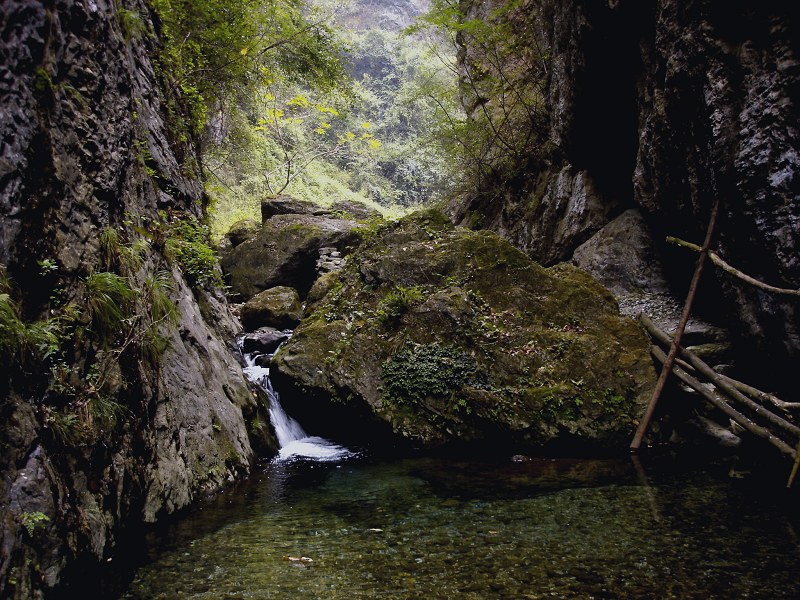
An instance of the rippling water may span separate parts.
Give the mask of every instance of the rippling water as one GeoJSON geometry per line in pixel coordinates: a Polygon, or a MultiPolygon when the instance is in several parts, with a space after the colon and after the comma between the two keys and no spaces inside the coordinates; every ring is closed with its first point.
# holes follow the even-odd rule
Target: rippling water
{"type": "Polygon", "coordinates": [[[298,460],[269,464],[259,480],[223,495],[163,533],[122,599],[347,598],[800,598],[800,543],[797,536],[798,512],[779,503],[780,489],[754,491],[747,481],[730,478],[727,467],[636,469],[630,461],[563,461],[553,460],[485,462],[425,459],[376,462],[361,458],[334,464],[298,460]]]}

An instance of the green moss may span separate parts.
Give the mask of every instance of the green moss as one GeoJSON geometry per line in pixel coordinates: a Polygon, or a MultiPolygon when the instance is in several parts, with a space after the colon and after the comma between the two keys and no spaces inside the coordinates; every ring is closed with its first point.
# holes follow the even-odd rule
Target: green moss
{"type": "Polygon", "coordinates": [[[396,286],[383,298],[376,312],[376,317],[379,323],[388,327],[395,328],[399,323],[401,317],[408,312],[411,306],[419,302],[423,297],[422,289],[418,286],[408,287],[396,286]]]}
{"type": "Polygon", "coordinates": [[[385,362],[382,367],[382,379],[385,385],[384,400],[389,404],[421,405],[428,397],[451,398],[457,403],[454,394],[465,385],[476,385],[478,378],[477,364],[473,358],[459,347],[437,343],[427,344],[412,343],[385,362]]]}

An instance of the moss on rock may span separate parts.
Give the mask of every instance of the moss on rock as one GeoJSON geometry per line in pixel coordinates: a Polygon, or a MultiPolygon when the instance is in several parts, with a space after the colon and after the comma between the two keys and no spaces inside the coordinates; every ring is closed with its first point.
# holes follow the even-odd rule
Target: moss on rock
{"type": "Polygon", "coordinates": [[[653,383],[654,374],[645,336],[634,321],[619,316],[613,296],[586,273],[565,264],[546,270],[494,233],[454,228],[438,211],[427,210],[375,230],[352,256],[336,282],[326,281],[325,293],[276,358],[274,370],[289,408],[313,429],[342,438],[342,419],[335,418],[346,408],[357,412],[364,420],[348,427],[368,434],[370,428],[382,423],[415,444],[431,446],[451,442],[509,443],[516,447],[536,448],[576,440],[607,447],[624,447],[653,383]]]}

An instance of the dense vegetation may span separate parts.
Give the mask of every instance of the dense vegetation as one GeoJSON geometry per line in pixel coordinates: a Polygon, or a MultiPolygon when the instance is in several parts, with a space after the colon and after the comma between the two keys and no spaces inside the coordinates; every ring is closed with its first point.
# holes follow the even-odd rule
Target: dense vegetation
{"type": "Polygon", "coordinates": [[[409,18],[386,29],[378,28],[373,6],[357,1],[344,8],[324,1],[277,3],[249,0],[234,7],[216,0],[188,3],[171,0],[152,0],[167,41],[160,58],[163,71],[173,74],[173,83],[182,96],[194,136],[202,146],[207,189],[213,201],[211,228],[217,237],[240,219],[257,219],[260,198],[285,193],[327,205],[337,200],[358,200],[392,214],[437,200],[452,181],[461,178],[461,165],[452,152],[454,127],[465,122],[455,92],[454,48],[442,46],[439,33],[421,35],[422,28],[404,32],[400,27],[411,22],[409,18]]]}

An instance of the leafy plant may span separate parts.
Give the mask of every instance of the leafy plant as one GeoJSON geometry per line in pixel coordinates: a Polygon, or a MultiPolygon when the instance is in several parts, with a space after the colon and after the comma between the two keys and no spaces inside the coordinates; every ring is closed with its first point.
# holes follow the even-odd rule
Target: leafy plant
{"type": "Polygon", "coordinates": [[[25,529],[29,536],[33,536],[36,529],[41,526],[50,521],[50,518],[42,512],[37,511],[37,512],[22,512],[19,517],[22,525],[25,529]]]}
{"type": "Polygon", "coordinates": [[[218,287],[222,285],[222,281],[218,266],[218,259],[215,252],[211,246],[209,228],[193,218],[175,221],[168,226],[168,237],[165,244],[166,253],[168,258],[175,261],[191,283],[203,287],[218,287]]]}
{"type": "Polygon", "coordinates": [[[132,286],[128,278],[106,271],[90,273],[86,280],[86,308],[94,330],[103,338],[107,340],[119,332],[124,321],[133,315],[134,303],[137,292],[132,286]]]}
{"type": "MultiPolygon", "coordinates": [[[[455,346],[437,343],[427,344],[412,343],[394,355],[382,365],[382,378],[385,387],[384,400],[390,404],[394,403],[407,405],[422,404],[427,397],[437,397],[441,398],[454,397],[457,391],[466,385],[477,385],[480,379],[475,360],[463,350],[455,346]]],[[[454,399],[454,408],[458,408],[458,401],[454,399]]]]}
{"type": "Polygon", "coordinates": [[[412,305],[420,301],[423,296],[421,288],[418,286],[409,287],[395,286],[385,297],[379,305],[376,315],[377,319],[382,325],[387,326],[396,327],[399,323],[401,317],[408,312],[412,305]]]}
{"type": "Polygon", "coordinates": [[[13,301],[8,293],[1,293],[0,298],[0,355],[8,359],[13,359],[22,364],[32,359],[42,359],[48,356],[58,349],[62,330],[62,322],[58,317],[27,323],[20,318],[18,305],[13,301]]]}

